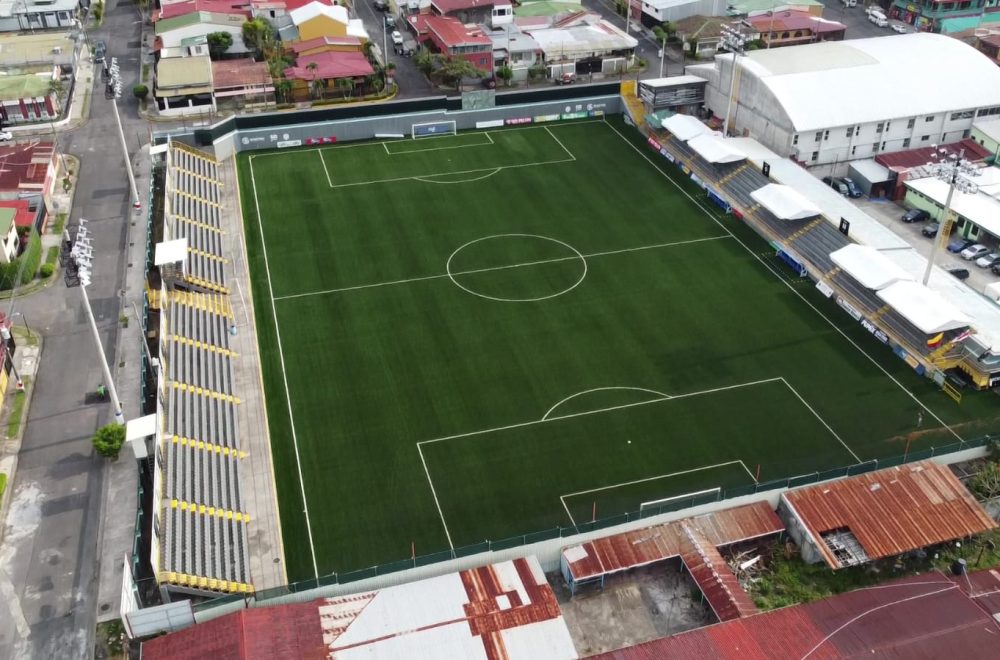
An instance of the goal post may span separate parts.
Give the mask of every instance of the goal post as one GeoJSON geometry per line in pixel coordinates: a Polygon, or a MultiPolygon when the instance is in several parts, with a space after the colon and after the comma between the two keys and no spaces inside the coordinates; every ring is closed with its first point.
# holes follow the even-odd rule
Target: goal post
{"type": "Polygon", "coordinates": [[[640,503],[640,514],[650,514],[657,513],[664,510],[671,510],[670,505],[674,503],[681,502],[686,503],[680,508],[685,508],[695,505],[695,501],[699,504],[718,500],[721,490],[721,486],[707,489],[640,503]]]}
{"type": "Polygon", "coordinates": [[[411,131],[411,136],[413,139],[446,135],[457,135],[457,130],[456,121],[444,121],[412,124],[411,131]]]}

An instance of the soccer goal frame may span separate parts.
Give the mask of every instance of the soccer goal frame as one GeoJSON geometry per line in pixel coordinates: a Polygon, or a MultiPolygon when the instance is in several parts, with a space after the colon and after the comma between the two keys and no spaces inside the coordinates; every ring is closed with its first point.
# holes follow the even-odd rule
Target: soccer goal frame
{"type": "Polygon", "coordinates": [[[653,507],[658,509],[667,504],[678,501],[685,500],[691,500],[712,494],[717,498],[721,491],[721,486],[697,491],[640,503],[640,514],[653,507]]]}
{"type": "Polygon", "coordinates": [[[423,123],[416,123],[411,125],[411,138],[414,139],[439,136],[444,135],[457,135],[457,125],[455,120],[443,121],[423,123]]]}

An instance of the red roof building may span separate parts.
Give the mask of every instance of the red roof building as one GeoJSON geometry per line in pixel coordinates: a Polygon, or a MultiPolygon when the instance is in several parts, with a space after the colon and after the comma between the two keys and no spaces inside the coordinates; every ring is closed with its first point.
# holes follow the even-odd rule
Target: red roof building
{"type": "Polygon", "coordinates": [[[213,94],[218,102],[223,99],[241,98],[245,101],[267,103],[268,99],[273,99],[275,90],[268,66],[266,62],[256,62],[248,58],[213,61],[212,68],[213,94]]]}
{"type": "Polygon", "coordinates": [[[423,23],[426,29],[425,40],[429,41],[438,52],[467,60],[480,70],[492,75],[493,69],[493,46],[491,40],[479,26],[466,25],[457,19],[446,16],[426,16],[423,23]]]}
{"type": "Polygon", "coordinates": [[[153,21],[168,19],[201,11],[222,14],[240,14],[249,19],[251,16],[249,0],[181,0],[183,1],[163,5],[162,8],[153,13],[153,21]]]}
{"type": "Polygon", "coordinates": [[[22,200],[8,200],[0,201],[0,208],[14,209],[14,224],[18,227],[29,227],[33,226],[37,216],[36,212],[30,210],[30,204],[29,200],[20,199],[22,200]]]}
{"type": "Polygon", "coordinates": [[[374,70],[364,54],[357,52],[324,52],[298,58],[295,66],[284,70],[284,74],[287,79],[310,82],[317,79],[326,80],[333,80],[341,78],[358,78],[373,74],[374,70]],[[317,66],[313,69],[309,68],[311,63],[317,66]]]}
{"type": "Polygon", "coordinates": [[[292,42],[285,47],[291,51],[297,56],[317,54],[323,52],[363,52],[363,40],[357,37],[351,36],[338,37],[334,36],[322,36],[309,40],[292,42]]]}
{"type": "Polygon", "coordinates": [[[48,198],[54,190],[57,167],[55,151],[52,142],[29,142],[0,147],[0,200],[12,200],[35,194],[48,198]]]}
{"type": "Polygon", "coordinates": [[[964,660],[996,658],[1000,625],[972,594],[966,593],[961,585],[965,577],[952,579],[938,572],[893,581],[879,586],[854,591],[804,605],[797,605],[705,627],[592,657],[602,660],[644,660],[713,658],[739,660],[827,659],[852,657],[887,658],[960,658],[964,660]]]}
{"type": "Polygon", "coordinates": [[[949,469],[932,461],[922,461],[834,481],[796,489],[782,494],[778,510],[790,534],[801,548],[803,558],[810,563],[824,561],[833,569],[863,564],[876,559],[893,557],[915,550],[992,530],[997,525],[949,469]]]}
{"type": "Polygon", "coordinates": [[[761,14],[744,19],[745,22],[752,26],[754,32],[759,33],[761,39],[771,47],[776,47],[843,39],[847,28],[844,24],[813,15],[806,11],[798,10],[788,10],[773,13],[773,15],[761,14]]]}
{"type": "Polygon", "coordinates": [[[899,200],[904,198],[907,190],[904,184],[909,180],[933,175],[924,169],[927,163],[939,157],[937,150],[943,149],[946,155],[957,155],[961,153],[963,158],[972,162],[981,162],[992,154],[973,140],[968,138],[952,144],[939,145],[935,148],[930,146],[890,153],[883,153],[875,156],[874,161],[895,174],[894,186],[889,193],[889,199],[899,200]]]}

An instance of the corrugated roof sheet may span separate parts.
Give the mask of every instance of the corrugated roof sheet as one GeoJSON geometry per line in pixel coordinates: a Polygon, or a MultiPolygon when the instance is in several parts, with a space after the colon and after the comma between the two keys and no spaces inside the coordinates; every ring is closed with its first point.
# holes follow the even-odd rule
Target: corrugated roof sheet
{"type": "Polygon", "coordinates": [[[685,536],[684,549],[681,555],[681,560],[719,620],[726,621],[757,613],[757,608],[741,586],[725,560],[714,546],[700,530],[686,523],[681,526],[685,536]]]}
{"type": "Polygon", "coordinates": [[[870,559],[895,556],[916,549],[976,534],[994,528],[996,524],[948,468],[928,460],[918,463],[890,468],[833,482],[802,488],[782,494],[782,499],[795,513],[830,566],[838,569],[841,565],[822,540],[822,533],[847,528],[858,541],[870,559]]]}
{"type": "Polygon", "coordinates": [[[935,147],[924,147],[910,150],[891,153],[885,153],[875,156],[874,160],[885,167],[908,168],[923,166],[929,162],[938,158],[937,149],[944,149],[947,155],[957,155],[961,153],[964,159],[974,162],[979,162],[992,154],[973,140],[968,138],[953,144],[939,145],[935,147]]]}
{"type": "Polygon", "coordinates": [[[568,548],[563,551],[563,562],[567,564],[574,581],[580,581],[634,568],[679,556],[682,550],[683,533],[680,524],[687,523],[699,530],[716,548],[742,541],[778,533],[784,530],[784,525],[766,502],[759,503],[743,506],[670,523],[663,524],[606,537],[568,548]]]}
{"type": "Polygon", "coordinates": [[[8,193],[15,192],[41,192],[48,175],[49,167],[54,168],[54,153],[53,142],[33,142],[0,146],[0,192],[8,193]]]}
{"type": "Polygon", "coordinates": [[[851,592],[808,604],[794,606],[710,626],[591,657],[606,660],[638,660],[728,658],[736,660],[864,657],[985,659],[996,657],[1000,625],[942,573],[935,572],[894,581],[883,585],[851,592]]]}
{"type": "Polygon", "coordinates": [[[988,614],[995,616],[1000,614],[1000,570],[994,568],[970,573],[966,576],[951,577],[953,581],[988,614]]]}

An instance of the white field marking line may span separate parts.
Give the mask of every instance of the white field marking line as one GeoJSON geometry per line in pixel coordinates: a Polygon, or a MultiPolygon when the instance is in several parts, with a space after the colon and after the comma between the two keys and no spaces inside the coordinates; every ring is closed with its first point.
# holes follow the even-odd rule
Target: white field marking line
{"type": "MultiPolygon", "coordinates": [[[[322,147],[323,150],[332,150],[367,147],[376,148],[382,145],[400,142],[399,138],[376,142],[368,141],[332,144],[322,147]]],[[[275,156],[287,156],[300,152],[299,148],[282,149],[256,154],[252,154],[254,158],[261,158],[275,156]]],[[[529,125],[516,127],[504,127],[503,129],[489,131],[495,133],[500,133],[533,130],[538,131],[547,127],[539,125],[529,125]]],[[[576,125],[600,123],[606,123],[602,118],[583,121],[573,121],[571,125],[576,125]]],[[[424,141],[431,138],[420,138],[424,141]]],[[[469,133],[476,132],[473,128],[469,133]]],[[[441,137],[453,137],[451,136],[437,136],[441,137]]],[[[324,122],[317,122],[316,125],[324,122]]]]}
{"type": "Polygon", "coordinates": [[[548,126],[545,126],[544,129],[552,138],[570,157],[573,161],[577,160],[575,156],[552,132],[548,126]]]}
{"type": "Polygon", "coordinates": [[[826,636],[811,649],[802,656],[801,660],[805,660],[808,658],[837,634],[860,619],[879,610],[911,601],[936,595],[955,589],[959,588],[957,584],[952,584],[937,590],[908,597],[873,607],[855,616],[834,630],[826,636]]]}
{"type": "Polygon", "coordinates": [[[863,461],[818,413],[784,377],[780,377],[782,381],[788,388],[800,401],[833,436],[854,458],[858,463],[862,463],[863,461]]]}
{"type": "Polygon", "coordinates": [[[412,177],[414,180],[426,183],[442,185],[446,185],[475,182],[486,179],[500,172],[502,168],[498,167],[492,171],[484,175],[483,175],[469,179],[461,179],[453,181],[434,181],[426,179],[422,177],[412,177]]]}
{"type": "Polygon", "coordinates": [[[381,142],[380,144],[382,145],[387,155],[391,156],[392,154],[389,150],[386,142],[381,142]]]}
{"type": "Polygon", "coordinates": [[[322,151],[319,149],[314,150],[319,154],[328,183],[329,187],[333,187],[332,180],[329,173],[322,151]]]}
{"type": "MultiPolygon", "coordinates": [[[[518,268],[579,259],[580,255],[575,254],[570,256],[499,266],[473,269],[451,273],[445,273],[383,282],[286,295],[274,297],[274,301],[337,293],[404,284],[487,272],[518,268]]],[[[730,234],[725,235],[650,245],[599,252],[582,255],[583,259],[664,248],[732,238],[730,234]]]]}
{"type": "Polygon", "coordinates": [[[600,391],[624,390],[645,392],[656,395],[659,399],[664,400],[672,398],[672,396],[655,390],[640,387],[618,386],[608,386],[604,387],[593,388],[575,393],[563,399],[550,408],[542,417],[540,421],[545,421],[554,410],[563,404],[577,397],[587,394],[600,391]]]}
{"type": "MultiPolygon", "coordinates": [[[[491,146],[496,144],[491,137],[489,132],[471,133],[474,135],[485,135],[488,140],[484,143],[468,144],[440,147],[433,147],[425,149],[412,149],[397,151],[390,151],[386,142],[381,143],[385,146],[387,152],[390,156],[399,155],[404,155],[414,153],[421,153],[474,147],[491,146]]],[[[442,137],[457,137],[457,134],[453,136],[439,136],[442,137]]]]}
{"type": "Polygon", "coordinates": [[[641,150],[633,144],[613,126],[605,121],[604,123],[614,132],[630,147],[643,157],[658,173],[666,179],[720,227],[766,269],[776,277],[791,291],[848,342],[853,346],[904,392],[911,398],[944,428],[948,429],[958,440],[963,441],[962,437],[921,401],[897,379],[884,368],[842,330],[838,327],[797,289],[781,276],[768,262],[763,259],[741,240],[737,237],[723,224],[703,205],[686,191],[675,181],[662,170],[641,150]]]}
{"type": "Polygon", "coordinates": [[[781,381],[781,377],[774,377],[760,380],[670,396],[669,398],[661,398],[613,406],[563,415],[550,417],[546,419],[526,421],[498,427],[467,432],[426,440],[418,441],[418,445],[435,443],[503,431],[521,428],[579,417],[588,416],[637,407],[670,400],[675,400],[775,382],[781,381]]]}
{"type": "Polygon", "coordinates": [[[419,444],[417,444],[418,451],[432,494],[434,500],[450,547],[454,551],[454,547],[437,494],[434,486],[421,448],[419,444]]]}
{"type": "Polygon", "coordinates": [[[292,408],[278,320],[274,300],[264,233],[253,167],[253,155],[249,159],[250,170],[255,206],[258,222],[269,292],[271,300],[272,314],[276,335],[277,344],[289,416],[290,429],[292,436],[298,474],[303,501],[304,511],[315,576],[318,580],[318,567],[311,529],[311,524],[308,511],[307,493],[305,489],[300,455],[292,408]]]}
{"type": "Polygon", "coordinates": [[[492,170],[497,170],[514,169],[526,167],[533,167],[566,163],[575,161],[575,159],[563,159],[525,163],[485,168],[480,168],[465,170],[433,173],[366,181],[333,185],[330,187],[334,189],[372,185],[384,183],[391,183],[410,180],[420,180],[425,178],[463,174],[472,174],[484,172],[496,173],[492,170]]]}

